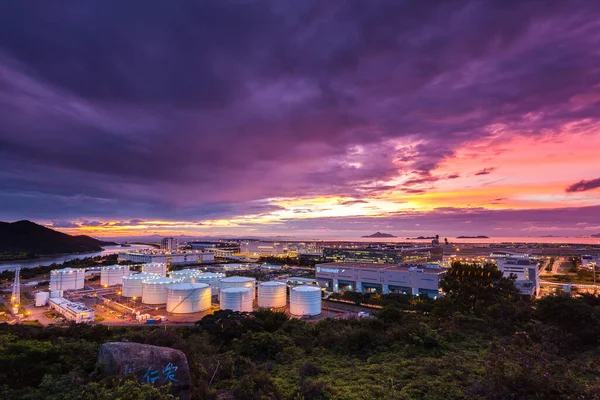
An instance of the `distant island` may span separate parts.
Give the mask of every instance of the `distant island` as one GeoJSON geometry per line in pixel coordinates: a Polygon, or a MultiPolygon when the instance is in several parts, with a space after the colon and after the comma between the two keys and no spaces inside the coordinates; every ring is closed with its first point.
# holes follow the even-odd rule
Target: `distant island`
{"type": "Polygon", "coordinates": [[[377,232],[371,235],[363,236],[361,237],[363,238],[397,238],[394,235],[386,233],[377,232]]]}
{"type": "Polygon", "coordinates": [[[118,243],[101,241],[88,236],[83,235],[73,236],[53,230],[27,220],[23,220],[12,223],[4,222],[0,222],[0,261],[8,261],[33,259],[40,255],[93,252],[102,250],[101,246],[114,245],[118,243]]]}
{"type": "Polygon", "coordinates": [[[590,237],[595,238],[600,238],[600,233],[598,234],[594,234],[590,235],[590,237]]]}
{"type": "Polygon", "coordinates": [[[488,236],[480,235],[478,236],[457,236],[458,239],[489,239],[489,237],[488,236]]]}
{"type": "Polygon", "coordinates": [[[428,237],[420,236],[418,237],[412,237],[414,238],[407,237],[406,240],[420,240],[427,239],[432,240],[437,238],[434,236],[428,237]]]}

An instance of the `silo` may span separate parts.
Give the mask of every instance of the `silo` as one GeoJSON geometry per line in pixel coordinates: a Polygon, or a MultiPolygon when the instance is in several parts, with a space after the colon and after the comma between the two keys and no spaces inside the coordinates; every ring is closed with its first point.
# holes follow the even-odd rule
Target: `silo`
{"type": "Polygon", "coordinates": [[[200,283],[178,283],[167,286],[167,302],[166,311],[172,313],[192,313],[201,312],[210,309],[211,305],[211,289],[208,284],[200,283]]]}
{"type": "Polygon", "coordinates": [[[194,277],[202,272],[198,271],[200,270],[188,269],[182,269],[184,270],[172,271],[169,274],[170,277],[175,279],[179,279],[183,282],[194,282],[194,277]]]}
{"type": "Polygon", "coordinates": [[[287,286],[285,283],[273,281],[263,282],[259,283],[258,288],[258,306],[264,308],[281,308],[286,306],[286,292],[287,286]]]}
{"type": "Polygon", "coordinates": [[[84,286],[85,270],[81,269],[67,268],[56,270],[51,271],[50,280],[50,291],[59,290],[71,290],[82,289],[84,286]]]}
{"type": "Polygon", "coordinates": [[[49,297],[49,292],[42,291],[35,293],[35,307],[39,307],[47,305],[49,297]]]}
{"type": "Polygon", "coordinates": [[[159,278],[154,278],[144,279],[142,282],[142,303],[152,305],[163,304],[167,304],[167,286],[175,283],[179,283],[179,280],[170,278],[161,277],[159,278]]]}
{"type": "Polygon", "coordinates": [[[319,287],[311,286],[300,286],[290,289],[290,314],[300,316],[306,315],[311,316],[317,315],[321,313],[321,290],[319,287]]]}
{"type": "Polygon", "coordinates": [[[144,279],[160,278],[160,275],[157,274],[141,273],[131,275],[123,276],[122,280],[123,282],[122,292],[122,296],[130,298],[133,297],[142,297],[142,283],[144,279]]]}
{"type": "Polygon", "coordinates": [[[234,276],[225,278],[221,279],[219,284],[221,289],[233,287],[246,287],[251,289],[252,295],[253,300],[256,296],[255,291],[255,286],[256,280],[250,277],[234,276]]]}
{"type": "Polygon", "coordinates": [[[203,283],[211,285],[212,295],[218,295],[219,291],[219,283],[221,279],[225,278],[225,274],[221,273],[212,273],[209,272],[205,273],[201,273],[193,277],[193,281],[199,283],[203,283]]]}
{"type": "Polygon", "coordinates": [[[150,263],[144,264],[142,266],[142,273],[155,273],[161,275],[159,276],[165,277],[167,272],[167,267],[166,263],[162,263],[152,262],[154,263],[150,263]]]}
{"type": "Polygon", "coordinates": [[[251,288],[239,286],[235,287],[222,288],[220,291],[220,306],[221,310],[230,309],[234,311],[250,312],[252,311],[253,295],[251,288]]]}
{"type": "Polygon", "coordinates": [[[104,286],[123,285],[123,277],[129,275],[130,271],[129,266],[112,265],[112,266],[101,267],[101,285],[104,286]]]}

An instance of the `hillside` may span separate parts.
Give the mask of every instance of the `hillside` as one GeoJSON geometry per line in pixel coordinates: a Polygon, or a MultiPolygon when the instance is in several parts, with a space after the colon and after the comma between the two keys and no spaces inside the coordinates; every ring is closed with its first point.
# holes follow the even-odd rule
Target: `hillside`
{"type": "Polygon", "coordinates": [[[395,238],[396,236],[386,233],[377,232],[375,233],[370,235],[362,236],[362,238],[395,238]]]}
{"type": "Polygon", "coordinates": [[[112,242],[104,242],[91,237],[82,235],[78,236],[72,236],[50,229],[26,220],[10,223],[0,221],[0,259],[19,259],[30,258],[36,255],[49,254],[91,252],[101,250],[101,246],[117,244],[112,242]]]}

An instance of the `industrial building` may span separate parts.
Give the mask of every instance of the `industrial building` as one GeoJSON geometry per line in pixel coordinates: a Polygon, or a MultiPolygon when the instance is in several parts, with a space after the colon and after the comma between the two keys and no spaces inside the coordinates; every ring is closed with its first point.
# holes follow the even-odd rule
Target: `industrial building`
{"type": "Polygon", "coordinates": [[[178,248],[178,242],[176,238],[170,237],[166,237],[161,240],[161,247],[160,245],[161,250],[168,251],[176,251],[178,248]]]}
{"type": "Polygon", "coordinates": [[[329,291],[336,292],[348,290],[364,293],[379,293],[383,294],[396,293],[402,293],[416,295],[426,295],[436,299],[441,293],[439,283],[447,270],[441,269],[437,263],[396,265],[392,264],[359,263],[349,262],[336,262],[333,263],[316,264],[316,280],[329,291]]]}
{"type": "Polygon", "coordinates": [[[57,297],[53,298],[48,298],[48,306],[62,315],[67,319],[75,322],[76,323],[80,323],[93,322],[95,317],[95,312],[84,304],[80,303],[72,302],[62,297],[57,297]]]}
{"type": "Polygon", "coordinates": [[[440,246],[428,246],[426,247],[412,247],[392,249],[384,248],[386,249],[365,247],[360,248],[338,247],[328,247],[323,249],[323,258],[329,262],[351,262],[366,263],[389,264],[396,264],[404,262],[418,262],[443,261],[443,248],[440,246]]]}
{"type": "Polygon", "coordinates": [[[287,244],[280,242],[254,241],[240,241],[240,253],[244,255],[251,256],[283,256],[287,255],[287,244]]]}
{"type": "Polygon", "coordinates": [[[212,252],[192,251],[183,251],[169,252],[154,250],[131,250],[133,251],[120,252],[118,259],[120,261],[129,261],[139,263],[166,263],[170,259],[172,265],[183,265],[205,263],[209,263],[214,262],[214,255],[212,252]]]}

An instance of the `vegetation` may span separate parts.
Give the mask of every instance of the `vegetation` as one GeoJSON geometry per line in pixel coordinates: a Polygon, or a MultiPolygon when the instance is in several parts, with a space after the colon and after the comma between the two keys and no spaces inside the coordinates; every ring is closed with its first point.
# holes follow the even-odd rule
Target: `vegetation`
{"type": "Polygon", "coordinates": [[[251,314],[224,310],[205,317],[194,326],[172,328],[140,327],[70,326],[66,328],[0,325],[0,399],[110,399],[169,398],[165,391],[126,380],[104,376],[94,369],[98,348],[104,342],[126,340],[176,348],[186,353],[192,372],[192,399],[356,399],[466,399],[489,400],[522,399],[598,399],[600,391],[599,339],[600,335],[600,297],[589,295],[571,297],[564,295],[549,296],[534,302],[523,301],[516,293],[513,280],[502,277],[493,265],[480,266],[456,263],[443,283],[447,296],[438,300],[428,299],[426,309],[419,309],[410,295],[387,304],[372,319],[324,320],[314,323],[288,318],[285,314],[262,310],[251,314]]]}

